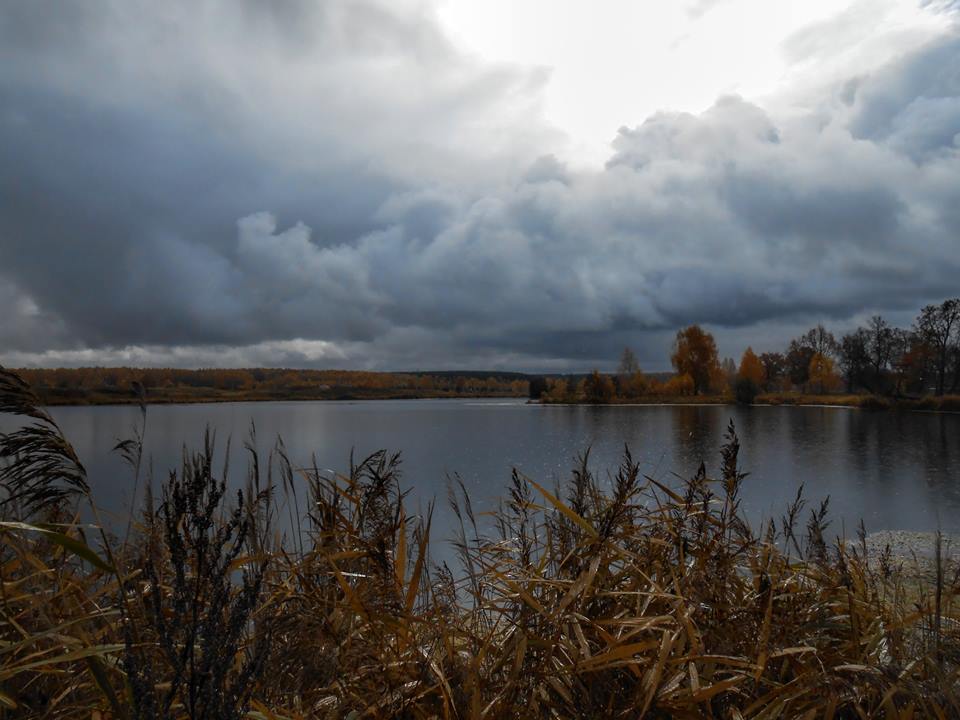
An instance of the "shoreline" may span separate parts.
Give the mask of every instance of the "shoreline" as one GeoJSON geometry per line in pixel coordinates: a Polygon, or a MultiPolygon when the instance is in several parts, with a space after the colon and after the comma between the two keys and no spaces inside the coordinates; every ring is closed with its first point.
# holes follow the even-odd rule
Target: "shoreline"
{"type": "MultiPolygon", "coordinates": [[[[865,538],[867,564],[876,571],[893,570],[919,587],[936,587],[938,572],[936,557],[936,532],[890,530],[868,533],[865,538]]],[[[942,533],[940,577],[955,577],[960,570],[960,535],[942,533]]],[[[858,539],[846,540],[847,547],[862,552],[863,544],[858,539]]]]}
{"type": "MultiPolygon", "coordinates": [[[[888,530],[868,533],[865,539],[868,555],[879,557],[888,545],[892,555],[898,558],[931,561],[935,558],[936,538],[936,531],[916,531],[888,530]]],[[[942,533],[942,559],[954,561],[960,560],[960,535],[947,533],[942,533]]],[[[859,548],[861,543],[857,540],[848,540],[849,543],[859,548]]]]}
{"type": "MultiPolygon", "coordinates": [[[[956,414],[960,413],[960,396],[948,395],[937,397],[932,396],[915,399],[903,398],[897,399],[871,395],[788,395],[768,393],[758,395],[754,402],[743,407],[774,407],[783,406],[881,411],[899,411],[956,414]]],[[[600,403],[577,401],[552,402],[540,400],[531,402],[546,405],[568,406],[587,405],[617,407],[692,406],[739,405],[734,398],[723,396],[650,398],[639,398],[635,400],[616,400],[600,403]]]]}
{"type": "MultiPolygon", "coordinates": [[[[526,400],[525,396],[477,394],[423,395],[394,395],[372,396],[343,394],[334,396],[300,396],[296,397],[282,396],[221,397],[215,396],[183,397],[145,397],[144,405],[188,405],[211,404],[286,402],[294,403],[303,402],[346,402],[432,400],[526,400]]],[[[41,394],[39,398],[42,405],[46,407],[122,407],[139,405],[140,399],[135,397],[113,398],[94,397],[74,400],[63,398],[47,398],[41,394]]]]}
{"type": "MultiPolygon", "coordinates": [[[[584,406],[611,407],[702,407],[739,405],[734,399],[721,397],[681,398],[666,398],[661,400],[615,401],[603,403],[594,403],[582,401],[553,402],[531,399],[518,395],[484,394],[408,394],[358,395],[344,393],[335,395],[325,394],[294,396],[267,396],[261,395],[239,396],[191,396],[145,397],[145,405],[184,405],[279,402],[349,402],[427,400],[515,400],[530,405],[563,407],[584,406]]],[[[960,414],[960,398],[952,396],[914,400],[892,400],[870,396],[840,396],[833,398],[818,396],[785,399],[777,398],[765,401],[762,395],[755,402],[741,407],[777,407],[782,406],[830,409],[912,412],[943,414],[960,414]]],[[[122,407],[140,404],[140,399],[134,396],[116,397],[97,395],[79,398],[49,397],[40,394],[40,404],[49,407],[122,407]]]]}

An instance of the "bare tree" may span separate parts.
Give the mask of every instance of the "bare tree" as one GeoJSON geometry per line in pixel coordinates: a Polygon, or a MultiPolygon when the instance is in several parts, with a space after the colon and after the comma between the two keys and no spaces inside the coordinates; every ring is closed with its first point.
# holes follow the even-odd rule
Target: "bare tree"
{"type": "Polygon", "coordinates": [[[884,388],[883,374],[891,361],[894,348],[894,332],[890,325],[879,315],[875,315],[870,320],[867,327],[868,344],[867,344],[872,372],[873,391],[880,391],[884,388]]]}
{"type": "Polygon", "coordinates": [[[960,344],[960,298],[947,299],[939,305],[928,305],[923,308],[916,322],[916,332],[932,350],[934,368],[937,380],[936,395],[943,395],[950,360],[960,344]]]}
{"type": "Polygon", "coordinates": [[[852,392],[857,386],[863,385],[867,369],[870,364],[869,341],[869,332],[862,327],[843,336],[840,345],[839,364],[848,392],[852,392]]]}
{"type": "Polygon", "coordinates": [[[817,353],[826,357],[831,357],[837,354],[839,346],[834,336],[830,331],[826,330],[822,324],[818,324],[816,327],[811,329],[803,336],[802,341],[817,353]]]}
{"type": "Polygon", "coordinates": [[[619,377],[625,379],[634,375],[640,368],[636,355],[630,347],[625,347],[622,353],[617,373],[619,377]]]}

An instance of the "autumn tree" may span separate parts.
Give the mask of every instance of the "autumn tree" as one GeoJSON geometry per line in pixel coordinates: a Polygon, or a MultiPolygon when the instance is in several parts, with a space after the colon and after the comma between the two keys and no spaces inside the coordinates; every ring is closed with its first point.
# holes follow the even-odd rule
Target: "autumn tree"
{"type": "Polygon", "coordinates": [[[786,354],[786,363],[787,375],[791,383],[798,388],[803,388],[809,380],[809,369],[811,361],[816,352],[810,345],[806,343],[805,338],[801,337],[791,341],[786,354]]]}
{"type": "Polygon", "coordinates": [[[737,365],[734,359],[730,357],[726,357],[721,362],[720,367],[721,373],[715,373],[711,381],[711,389],[715,391],[734,387],[737,377],[737,365]]]}
{"type": "Polygon", "coordinates": [[[751,404],[762,387],[764,380],[764,373],[763,366],[751,347],[747,347],[742,356],[739,367],[731,384],[737,402],[743,404],[751,404]]]}
{"type": "Polygon", "coordinates": [[[663,395],[668,397],[687,396],[695,394],[695,386],[693,378],[688,373],[683,373],[674,376],[665,383],[657,387],[656,391],[663,395]]]}
{"type": "Polygon", "coordinates": [[[613,399],[615,392],[614,385],[610,377],[601,374],[596,369],[580,383],[580,392],[583,396],[584,400],[591,403],[606,403],[613,399]]]}
{"type": "Polygon", "coordinates": [[[924,374],[929,364],[923,356],[923,346],[913,331],[900,328],[893,328],[893,335],[891,360],[890,364],[893,382],[893,393],[898,397],[908,388],[913,387],[922,391],[924,374]]]}
{"type": "Polygon", "coordinates": [[[831,358],[816,351],[811,359],[808,375],[810,384],[821,394],[831,391],[837,387],[838,379],[834,371],[834,364],[831,358]]]}
{"type": "Polygon", "coordinates": [[[698,395],[706,391],[710,386],[711,380],[719,369],[718,353],[713,336],[695,324],[677,332],[671,359],[674,368],[679,375],[687,375],[691,378],[693,385],[693,394],[698,395]]]}
{"type": "Polygon", "coordinates": [[[566,402],[569,398],[569,386],[567,381],[562,378],[548,380],[548,388],[542,397],[550,402],[566,402]]]}
{"type": "Polygon", "coordinates": [[[765,352],[760,355],[759,359],[764,368],[765,384],[765,389],[772,390],[777,388],[786,371],[786,358],[782,353],[776,352],[765,352]]]}
{"type": "Polygon", "coordinates": [[[754,352],[751,347],[747,347],[742,356],[739,367],[737,372],[738,378],[746,379],[752,381],[758,388],[762,387],[765,381],[765,373],[763,365],[758,357],[754,352]]]}

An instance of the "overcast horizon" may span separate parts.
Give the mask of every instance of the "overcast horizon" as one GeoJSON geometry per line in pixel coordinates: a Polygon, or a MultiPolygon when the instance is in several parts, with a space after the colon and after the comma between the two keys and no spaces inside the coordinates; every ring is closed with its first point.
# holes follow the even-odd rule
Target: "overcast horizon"
{"type": "Polygon", "coordinates": [[[11,367],[96,365],[568,372],[612,368],[628,344],[648,371],[667,370],[672,336],[682,326],[699,322],[715,335],[721,356],[780,349],[817,322],[841,333],[878,314],[907,327],[923,305],[958,295],[960,262],[960,2],[947,0],[774,3],[757,0],[693,0],[671,4],[526,0],[292,0],[281,2],[52,2],[13,0],[0,5],[0,209],[0,364],[11,367]]]}

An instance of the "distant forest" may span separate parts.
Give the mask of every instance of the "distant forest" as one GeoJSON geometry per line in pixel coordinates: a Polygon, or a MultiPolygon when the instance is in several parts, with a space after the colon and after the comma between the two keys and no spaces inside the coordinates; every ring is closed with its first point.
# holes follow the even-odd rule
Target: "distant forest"
{"type": "Polygon", "coordinates": [[[442,372],[418,373],[400,373],[330,370],[269,369],[225,369],[117,368],[85,367],[87,368],[25,369],[16,371],[48,404],[119,403],[137,401],[141,393],[150,402],[175,402],[263,400],[346,399],[441,397],[527,397],[529,385],[527,376],[518,373],[442,372]]]}

